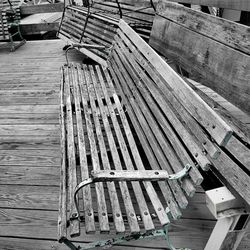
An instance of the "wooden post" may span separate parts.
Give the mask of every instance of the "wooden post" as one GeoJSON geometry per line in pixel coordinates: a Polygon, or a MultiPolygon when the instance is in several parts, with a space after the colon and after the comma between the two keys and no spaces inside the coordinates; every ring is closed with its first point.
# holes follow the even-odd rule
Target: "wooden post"
{"type": "Polygon", "coordinates": [[[232,250],[236,250],[242,239],[246,231],[246,229],[249,223],[249,213],[246,212],[243,206],[243,203],[236,198],[226,187],[222,187],[206,191],[206,202],[209,209],[214,216],[218,220],[204,249],[205,250],[225,250],[229,249],[232,250]]]}

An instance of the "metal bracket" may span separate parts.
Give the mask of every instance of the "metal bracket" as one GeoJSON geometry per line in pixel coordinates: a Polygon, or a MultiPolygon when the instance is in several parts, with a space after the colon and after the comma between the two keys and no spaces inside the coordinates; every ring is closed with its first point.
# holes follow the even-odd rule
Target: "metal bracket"
{"type": "MultiPolygon", "coordinates": [[[[139,240],[159,237],[164,235],[167,242],[167,249],[172,250],[177,250],[170,242],[168,235],[168,225],[164,225],[162,229],[155,230],[147,232],[137,233],[130,234],[122,236],[118,236],[112,239],[97,241],[89,243],[81,244],[83,243],[73,243],[69,240],[65,238],[64,240],[63,238],[63,243],[73,250],[83,250],[92,249],[97,247],[108,248],[114,246],[112,245],[120,244],[124,242],[128,242],[132,240],[139,240]]],[[[180,250],[191,250],[186,248],[180,248],[182,249],[177,249],[180,250]]]]}
{"type": "Polygon", "coordinates": [[[78,205],[77,198],[77,194],[83,187],[95,182],[120,181],[160,181],[175,180],[180,179],[187,175],[190,170],[192,166],[188,163],[182,170],[174,174],[170,174],[165,170],[112,170],[108,170],[92,171],[91,174],[91,178],[86,179],[77,185],[74,192],[74,205],[76,209],[76,212],[71,214],[70,220],[78,219],[80,220],[79,206],[78,205]]]}

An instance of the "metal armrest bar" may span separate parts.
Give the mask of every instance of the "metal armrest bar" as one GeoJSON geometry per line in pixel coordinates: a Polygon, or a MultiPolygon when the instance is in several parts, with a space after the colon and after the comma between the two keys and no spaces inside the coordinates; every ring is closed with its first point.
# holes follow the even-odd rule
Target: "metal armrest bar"
{"type": "Polygon", "coordinates": [[[190,170],[192,166],[188,163],[182,170],[175,174],[171,174],[171,175],[165,170],[132,170],[134,171],[128,170],[110,170],[92,171],[91,173],[91,177],[87,179],[86,179],[77,185],[74,192],[74,204],[77,212],[72,214],[70,219],[80,219],[79,209],[77,199],[77,194],[83,187],[95,182],[122,181],[152,181],[175,180],[180,179],[187,175],[190,170]]]}

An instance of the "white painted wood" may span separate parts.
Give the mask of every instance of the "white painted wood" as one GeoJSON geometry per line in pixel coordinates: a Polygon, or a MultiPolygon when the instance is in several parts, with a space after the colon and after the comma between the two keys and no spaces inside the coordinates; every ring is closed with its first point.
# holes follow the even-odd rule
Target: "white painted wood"
{"type": "Polygon", "coordinates": [[[225,217],[227,218],[222,218],[218,220],[210,237],[208,241],[204,250],[219,250],[221,247],[228,233],[231,226],[234,221],[233,217],[225,217]]]}
{"type": "Polygon", "coordinates": [[[235,208],[243,207],[243,204],[224,186],[222,187],[210,190],[205,192],[206,202],[208,208],[215,218],[218,218],[218,213],[225,210],[235,208]]]}

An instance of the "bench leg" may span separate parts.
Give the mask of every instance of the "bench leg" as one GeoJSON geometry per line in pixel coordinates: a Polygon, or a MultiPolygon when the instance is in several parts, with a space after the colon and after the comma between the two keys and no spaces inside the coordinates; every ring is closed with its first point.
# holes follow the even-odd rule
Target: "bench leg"
{"type": "Polygon", "coordinates": [[[244,204],[238,199],[224,186],[206,191],[206,203],[208,208],[217,220],[217,222],[213,230],[204,250],[226,250],[228,249],[233,250],[237,249],[238,246],[245,233],[247,225],[249,222],[249,213],[246,212],[244,208],[244,204]]]}
{"type": "Polygon", "coordinates": [[[241,215],[237,215],[229,217],[219,218],[212,232],[204,250],[225,250],[229,249],[232,250],[236,250],[240,243],[246,231],[247,227],[249,223],[249,215],[245,214],[241,215]]]}

